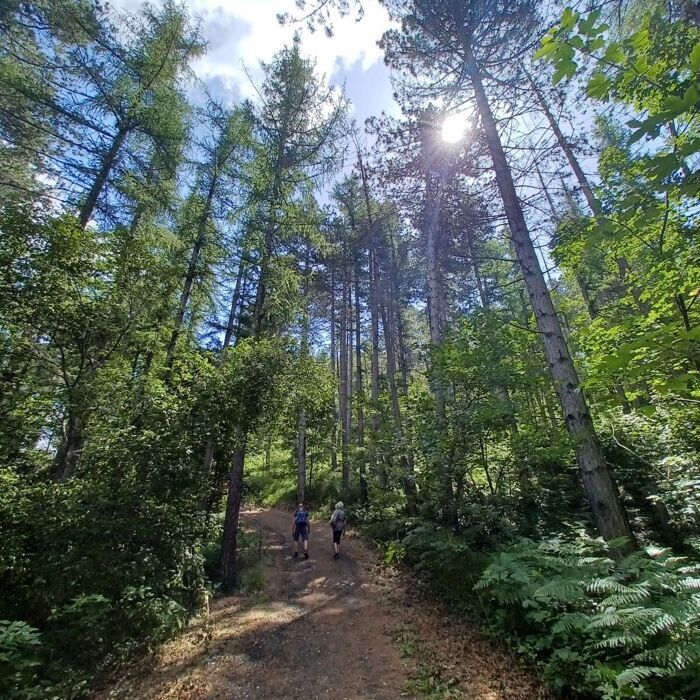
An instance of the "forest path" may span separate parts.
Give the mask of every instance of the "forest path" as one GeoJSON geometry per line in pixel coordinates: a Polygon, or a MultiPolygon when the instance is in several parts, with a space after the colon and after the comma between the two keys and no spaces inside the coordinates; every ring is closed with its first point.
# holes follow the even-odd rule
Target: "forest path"
{"type": "Polygon", "coordinates": [[[547,697],[539,683],[508,656],[479,637],[473,630],[451,618],[440,607],[426,601],[405,579],[382,568],[377,555],[352,533],[344,539],[341,558],[333,560],[330,528],[324,523],[312,523],[308,560],[293,558],[292,514],[281,510],[248,510],[242,514],[245,526],[257,529],[262,539],[261,554],[265,579],[264,592],[256,597],[221,597],[212,602],[209,621],[194,622],[183,636],[164,647],[152,665],[137,676],[124,680],[99,697],[169,700],[309,698],[396,700],[400,698],[463,698],[495,700],[547,697]]]}

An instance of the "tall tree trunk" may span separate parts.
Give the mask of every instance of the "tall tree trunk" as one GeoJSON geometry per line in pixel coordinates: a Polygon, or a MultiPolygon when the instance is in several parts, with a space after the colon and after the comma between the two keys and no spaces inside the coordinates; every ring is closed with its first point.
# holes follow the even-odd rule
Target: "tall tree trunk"
{"type": "MultiPolygon", "coordinates": [[[[219,367],[223,363],[227,350],[230,346],[234,333],[236,314],[240,293],[241,284],[245,267],[245,254],[242,250],[237,273],[236,281],[231,301],[230,310],[225,333],[221,354],[218,361],[219,367]]],[[[213,439],[209,438],[206,445],[203,463],[203,476],[205,479],[210,478],[211,472],[211,467],[216,451],[216,445],[213,439]]],[[[218,486],[214,484],[214,490],[218,486]]],[[[216,474],[214,478],[218,478],[216,474]]]]}
{"type": "Polygon", "coordinates": [[[236,435],[236,440],[231,463],[220,560],[220,569],[222,589],[229,592],[235,587],[237,579],[237,539],[240,510],[242,499],[244,465],[246,445],[245,446],[246,437],[245,432],[239,428],[236,435]]]}
{"type": "Polygon", "coordinates": [[[102,158],[100,168],[80,210],[79,217],[79,221],[82,228],[86,227],[92,216],[100,196],[108,180],[117,158],[130,129],[129,124],[122,124],[118,129],[112,140],[109,148],[102,158]]]}
{"type": "Polygon", "coordinates": [[[229,348],[234,334],[237,312],[241,295],[241,287],[246,264],[245,254],[242,250],[237,273],[233,294],[231,300],[230,310],[224,339],[222,347],[222,353],[229,348]]]}
{"type": "Polygon", "coordinates": [[[370,452],[372,473],[379,473],[381,487],[385,489],[388,485],[387,475],[383,459],[380,467],[377,457],[377,450],[379,434],[379,312],[378,274],[376,254],[372,237],[370,252],[370,314],[371,348],[370,387],[372,447],[370,452]]]}
{"type": "MultiPolygon", "coordinates": [[[[580,272],[576,271],[575,275],[576,281],[587,310],[590,320],[593,321],[598,317],[598,313],[591,296],[586,282],[580,272]]],[[[542,188],[548,203],[554,222],[558,225],[562,222],[538,166],[536,164],[536,171],[542,188]]],[[[623,385],[618,383],[613,386],[613,393],[619,398],[623,413],[627,415],[631,413],[631,406],[628,399],[623,385]]]]}
{"type": "Polygon", "coordinates": [[[568,429],[574,441],[577,459],[585,489],[597,528],[606,541],[626,537],[627,543],[616,550],[621,554],[635,550],[636,544],[617,490],[609,472],[581,387],[580,382],[539,264],[486,94],[477,63],[469,50],[467,62],[473,85],[477,105],[514,244],[539,331],[542,337],[551,374],[554,379],[568,429]]]}
{"type": "Polygon", "coordinates": [[[242,334],[244,309],[246,309],[246,302],[250,277],[249,278],[251,267],[247,265],[244,271],[239,299],[239,306],[234,333],[234,346],[237,345],[241,338],[242,334]]]}
{"type": "Polygon", "coordinates": [[[393,231],[388,231],[388,239],[390,255],[390,282],[392,294],[393,306],[393,311],[396,321],[396,333],[398,349],[398,359],[401,376],[402,393],[407,396],[408,390],[409,358],[406,343],[406,333],[404,327],[401,288],[399,276],[399,265],[397,259],[397,254],[394,234],[393,231]]]}
{"type": "Polygon", "coordinates": [[[193,246],[183,288],[181,294],[175,319],[174,325],[166,355],[166,367],[171,370],[173,363],[177,344],[192,290],[201,252],[205,245],[206,229],[211,210],[211,205],[217,185],[217,177],[212,177],[205,204],[198,220],[197,235],[193,246]]]}
{"type": "MultiPolygon", "coordinates": [[[[426,245],[427,277],[428,285],[428,314],[431,344],[431,352],[434,358],[442,343],[442,277],[440,269],[440,243],[442,203],[444,183],[441,164],[434,162],[435,156],[432,142],[439,137],[431,122],[424,125],[422,136],[422,146],[425,162],[426,208],[424,226],[426,245]]],[[[444,453],[444,446],[447,436],[446,401],[443,381],[435,361],[431,358],[430,382],[435,402],[436,435],[435,454],[436,467],[440,480],[442,513],[445,521],[449,522],[454,516],[453,509],[454,499],[449,465],[444,453]]]]}
{"type": "Polygon", "coordinates": [[[378,256],[375,225],[370,198],[368,177],[361,153],[358,148],[358,167],[360,172],[368,231],[366,232],[369,237],[369,262],[370,288],[369,292],[371,341],[370,396],[372,412],[371,421],[371,435],[372,447],[370,453],[372,474],[379,471],[380,485],[385,490],[388,486],[387,473],[384,460],[379,461],[377,447],[379,432],[379,321],[380,291],[378,256]]]}
{"type": "Polygon", "coordinates": [[[408,456],[409,446],[406,441],[404,433],[396,379],[396,362],[394,344],[394,331],[391,316],[388,310],[389,303],[380,277],[377,282],[380,299],[380,314],[382,321],[386,354],[387,372],[397,449],[399,453],[404,493],[406,498],[408,514],[412,516],[416,515],[416,492],[415,477],[412,467],[412,460],[408,456]]]}
{"type": "Polygon", "coordinates": [[[270,261],[272,257],[278,225],[277,216],[277,206],[281,199],[282,173],[281,159],[278,159],[275,169],[275,174],[269,204],[270,209],[266,226],[264,242],[260,262],[260,269],[254,305],[252,334],[256,337],[260,335],[265,316],[265,306],[269,273],[270,261]]]}
{"type": "MultiPolygon", "coordinates": [[[[330,354],[331,372],[334,382],[338,380],[336,361],[336,308],[335,295],[336,291],[335,286],[335,264],[331,262],[330,305],[330,354]]],[[[333,406],[333,422],[331,452],[331,470],[334,475],[337,471],[337,435],[339,415],[338,406],[338,399],[334,391],[333,406]]]]}
{"type": "MultiPolygon", "coordinates": [[[[561,130],[543,94],[532,77],[528,75],[528,78],[560,148],[565,155],[583,193],[587,203],[597,222],[602,225],[605,221],[600,203],[597,199],[587,178],[571,146],[561,130]]],[[[631,270],[629,263],[624,256],[616,256],[616,262],[621,281],[626,286],[626,282],[631,270]]],[[[640,313],[646,316],[649,312],[648,305],[641,300],[641,291],[633,284],[630,291],[640,313]]]]}
{"type": "Polygon", "coordinates": [[[347,387],[347,412],[348,438],[349,444],[352,444],[353,436],[353,422],[354,382],[355,378],[354,371],[354,313],[352,297],[353,290],[352,277],[353,268],[348,263],[347,275],[348,279],[347,288],[347,305],[348,309],[347,313],[348,323],[347,327],[348,337],[348,342],[347,346],[348,354],[348,359],[347,368],[348,372],[347,387]]]}
{"type": "MultiPolygon", "coordinates": [[[[297,450],[298,465],[297,476],[297,503],[303,502],[306,497],[307,455],[307,419],[305,407],[301,406],[298,417],[297,450]]],[[[302,296],[303,298],[301,316],[300,356],[303,362],[308,356],[309,319],[308,310],[310,253],[308,241],[306,245],[304,268],[304,278],[302,296]]]]}
{"type": "Polygon", "coordinates": [[[339,390],[339,408],[341,427],[341,450],[342,484],[343,490],[347,493],[350,481],[349,438],[348,409],[348,380],[349,376],[348,367],[348,309],[347,298],[348,290],[347,267],[346,262],[347,252],[344,244],[343,249],[343,273],[341,283],[341,300],[339,333],[340,349],[339,369],[340,373],[339,390]]]}
{"type": "Polygon", "coordinates": [[[85,417],[74,409],[69,407],[65,423],[64,436],[55,456],[53,464],[54,478],[58,481],[63,481],[73,476],[77,468],[81,456],[84,439],[85,417]]]}
{"type": "Polygon", "coordinates": [[[356,389],[357,423],[358,465],[359,472],[360,500],[364,505],[368,499],[368,489],[366,473],[364,410],[364,393],[362,359],[360,299],[360,263],[358,254],[356,258],[354,279],[355,287],[355,337],[356,365],[356,389]]]}

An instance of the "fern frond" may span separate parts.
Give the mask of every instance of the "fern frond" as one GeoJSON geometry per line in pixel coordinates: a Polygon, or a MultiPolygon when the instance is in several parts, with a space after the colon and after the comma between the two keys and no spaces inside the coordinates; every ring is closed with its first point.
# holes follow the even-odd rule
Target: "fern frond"
{"type": "Polygon", "coordinates": [[[667,670],[659,667],[647,666],[637,666],[627,669],[618,675],[616,679],[618,687],[622,687],[637,684],[643,680],[654,676],[658,677],[662,677],[669,674],[667,670]]]}
{"type": "Polygon", "coordinates": [[[588,615],[581,613],[567,613],[560,618],[558,622],[551,628],[553,633],[569,632],[575,630],[581,630],[585,629],[590,619],[588,615]]]}
{"type": "Polygon", "coordinates": [[[581,582],[575,580],[562,578],[557,578],[536,589],[534,593],[534,597],[539,600],[545,600],[551,598],[561,601],[572,601],[581,597],[583,592],[581,582]]]}
{"type": "Polygon", "coordinates": [[[651,663],[663,667],[680,671],[692,669],[700,672],[700,642],[691,642],[687,643],[676,643],[658,648],[654,649],[646,649],[635,655],[634,660],[645,663],[651,663]]]}
{"type": "Polygon", "coordinates": [[[595,579],[588,584],[588,591],[594,593],[605,593],[609,592],[620,593],[625,593],[630,590],[628,587],[621,583],[610,575],[609,577],[599,578],[595,579]]]}
{"type": "Polygon", "coordinates": [[[595,649],[615,649],[642,646],[644,643],[644,639],[634,635],[626,634],[614,635],[616,636],[606,637],[593,645],[595,649]]]}
{"type": "Polygon", "coordinates": [[[595,617],[587,626],[587,630],[593,630],[613,627],[621,625],[624,617],[617,612],[610,609],[595,617]]]}

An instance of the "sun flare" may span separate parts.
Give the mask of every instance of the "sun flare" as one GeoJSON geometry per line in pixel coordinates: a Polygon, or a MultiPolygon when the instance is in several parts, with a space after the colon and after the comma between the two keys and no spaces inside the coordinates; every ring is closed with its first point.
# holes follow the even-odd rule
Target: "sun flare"
{"type": "Polygon", "coordinates": [[[450,143],[456,143],[462,139],[466,130],[466,119],[464,114],[454,114],[445,118],[442,125],[441,134],[443,141],[450,143]]]}

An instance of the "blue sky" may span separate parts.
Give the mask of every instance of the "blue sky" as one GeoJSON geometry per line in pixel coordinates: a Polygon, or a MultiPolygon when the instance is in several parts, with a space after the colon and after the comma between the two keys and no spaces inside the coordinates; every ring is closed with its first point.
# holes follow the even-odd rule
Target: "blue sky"
{"type": "MultiPolygon", "coordinates": [[[[214,95],[232,103],[255,94],[246,70],[255,82],[260,79],[259,62],[269,60],[277,50],[290,43],[297,26],[280,26],[276,14],[285,12],[296,13],[295,0],[190,0],[186,3],[192,15],[201,19],[204,37],[209,43],[208,52],[192,66],[198,77],[206,82],[214,95]]],[[[328,38],[322,30],[312,34],[302,29],[302,52],[316,60],[319,72],[324,73],[332,85],[346,85],[346,93],[354,107],[353,115],[360,124],[369,116],[385,111],[397,114],[398,108],[393,100],[388,71],[384,64],[377,42],[389,25],[387,13],[375,0],[367,0],[363,20],[358,23],[351,17],[336,20],[334,37],[328,38]]],[[[136,11],[143,4],[142,0],[111,0],[111,6],[118,10],[136,11]]]]}

